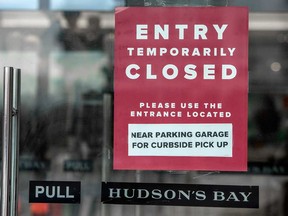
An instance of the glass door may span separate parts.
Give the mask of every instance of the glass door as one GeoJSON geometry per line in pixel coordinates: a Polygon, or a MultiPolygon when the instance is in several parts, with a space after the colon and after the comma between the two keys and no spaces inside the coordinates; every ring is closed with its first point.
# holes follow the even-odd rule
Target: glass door
{"type": "MultiPolygon", "coordinates": [[[[123,6],[203,6],[204,2],[180,1],[175,5],[170,1],[114,1],[90,5],[92,1],[86,1],[87,5],[81,3],[81,7],[71,1],[64,2],[54,1],[36,2],[28,8],[27,4],[19,9],[3,5],[0,14],[0,67],[9,66],[21,68],[22,74],[19,190],[19,200],[18,209],[19,215],[80,216],[143,216],[159,215],[163,216],[210,215],[276,215],[283,216],[287,214],[287,134],[287,67],[286,60],[287,56],[288,28],[286,24],[287,14],[277,12],[275,4],[282,10],[287,3],[279,0],[273,5],[267,3],[266,8],[251,5],[249,47],[249,98],[248,153],[249,171],[245,173],[186,171],[137,171],[113,170],[113,93],[114,47],[114,6],[123,6]],[[260,209],[249,209],[144,205],[108,205],[101,202],[101,182],[115,182],[189,184],[258,185],[260,190],[260,209]],[[33,182],[81,182],[81,203],[29,203],[29,184],[33,182]],[[265,13],[270,7],[273,13],[265,13]]],[[[46,193],[50,196],[57,195],[57,186],[54,192],[52,188],[38,188],[38,194],[46,193]]],[[[58,195],[69,197],[72,191],[61,191],[58,195]]],[[[242,4],[236,1],[229,1],[228,6],[242,4]]],[[[3,95],[3,91],[0,87],[0,94],[3,95]]],[[[247,5],[252,4],[246,1],[247,5]]]]}

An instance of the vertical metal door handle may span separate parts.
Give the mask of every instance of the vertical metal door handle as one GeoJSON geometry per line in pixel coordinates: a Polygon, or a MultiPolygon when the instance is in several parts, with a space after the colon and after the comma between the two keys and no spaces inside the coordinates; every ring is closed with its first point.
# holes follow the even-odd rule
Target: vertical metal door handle
{"type": "Polygon", "coordinates": [[[9,196],[10,194],[10,187],[11,165],[10,163],[12,134],[12,114],[13,82],[13,67],[4,67],[4,85],[3,94],[4,92],[3,99],[3,126],[2,159],[2,188],[1,197],[2,195],[1,204],[1,216],[9,216],[10,202],[9,196]]]}
{"type": "Polygon", "coordinates": [[[20,127],[20,112],[21,90],[21,70],[16,68],[14,68],[13,73],[13,100],[12,104],[13,108],[12,116],[12,135],[11,133],[12,138],[11,143],[12,141],[11,154],[11,195],[10,202],[11,200],[10,207],[10,216],[17,216],[18,202],[18,177],[19,169],[18,171],[19,163],[19,149],[20,127]]]}
{"type": "Polygon", "coordinates": [[[4,106],[3,113],[3,129],[2,152],[2,175],[1,208],[1,216],[17,216],[18,196],[18,175],[19,145],[19,138],[20,116],[20,78],[21,69],[13,69],[13,67],[4,67],[4,71],[3,106],[4,106]]]}

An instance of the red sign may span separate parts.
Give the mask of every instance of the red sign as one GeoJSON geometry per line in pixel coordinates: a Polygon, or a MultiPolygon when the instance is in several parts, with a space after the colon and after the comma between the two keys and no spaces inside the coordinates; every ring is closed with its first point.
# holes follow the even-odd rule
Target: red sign
{"type": "Polygon", "coordinates": [[[114,139],[114,169],[151,170],[207,170],[240,171],[247,170],[247,124],[248,90],[248,9],[243,7],[190,7],[126,8],[116,8],[115,58],[114,139]]]}

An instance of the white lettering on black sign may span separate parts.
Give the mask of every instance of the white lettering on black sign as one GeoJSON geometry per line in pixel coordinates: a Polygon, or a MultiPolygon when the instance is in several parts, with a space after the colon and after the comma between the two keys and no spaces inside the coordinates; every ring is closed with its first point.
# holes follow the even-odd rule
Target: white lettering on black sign
{"type": "Polygon", "coordinates": [[[71,181],[30,181],[29,190],[29,202],[32,203],[44,203],[42,202],[49,203],[80,203],[81,186],[81,182],[71,181]]]}
{"type": "Polygon", "coordinates": [[[186,206],[195,206],[218,207],[250,208],[259,208],[259,186],[243,186],[221,185],[198,185],[176,184],[168,184],[136,183],[122,183],[108,182],[106,183],[102,182],[102,194],[101,201],[105,204],[124,204],[147,205],[163,205],[186,206]]]}

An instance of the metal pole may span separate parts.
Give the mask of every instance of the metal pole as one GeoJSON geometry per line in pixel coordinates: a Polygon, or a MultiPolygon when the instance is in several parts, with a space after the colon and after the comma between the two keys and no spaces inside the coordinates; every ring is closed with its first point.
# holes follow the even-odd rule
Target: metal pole
{"type": "MultiPolygon", "coordinates": [[[[110,165],[109,161],[111,160],[110,155],[111,144],[112,140],[111,141],[112,134],[111,129],[112,131],[112,96],[109,94],[104,94],[103,103],[103,117],[104,115],[103,122],[103,133],[102,160],[102,181],[105,182],[108,180],[109,176],[110,165]]],[[[102,204],[101,207],[101,216],[106,216],[110,215],[109,209],[106,205],[102,204]]]]}
{"type": "Polygon", "coordinates": [[[11,165],[10,161],[11,149],[11,143],[12,137],[11,139],[12,129],[12,107],[13,75],[13,67],[4,67],[4,86],[3,93],[4,91],[3,100],[3,107],[4,105],[3,114],[3,125],[2,160],[2,177],[1,210],[1,216],[10,216],[9,212],[10,204],[10,200],[9,196],[10,190],[11,165]]]}
{"type": "Polygon", "coordinates": [[[12,129],[12,136],[11,169],[11,201],[10,208],[11,210],[10,215],[13,216],[17,216],[18,202],[18,178],[19,168],[18,170],[19,164],[19,144],[20,122],[20,104],[21,96],[20,98],[21,92],[21,70],[15,68],[13,71],[13,108],[12,129]]]}
{"type": "Polygon", "coordinates": [[[109,175],[110,163],[109,165],[110,158],[109,151],[111,148],[111,143],[112,131],[111,133],[112,127],[112,98],[110,94],[104,94],[103,101],[103,117],[104,115],[103,122],[103,144],[102,151],[103,155],[102,160],[102,181],[107,181],[109,175]]]}

